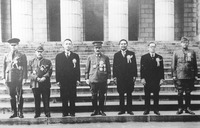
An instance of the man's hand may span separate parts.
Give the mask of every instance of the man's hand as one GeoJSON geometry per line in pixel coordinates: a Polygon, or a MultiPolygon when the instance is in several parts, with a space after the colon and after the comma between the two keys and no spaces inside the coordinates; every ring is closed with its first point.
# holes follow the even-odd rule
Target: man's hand
{"type": "Polygon", "coordinates": [[[43,78],[40,78],[39,82],[43,82],[47,79],[45,77],[41,77],[43,78]]]}
{"type": "Polygon", "coordinates": [[[118,85],[117,84],[117,78],[115,77],[113,78],[114,84],[118,85]]]}
{"type": "Polygon", "coordinates": [[[146,85],[146,82],[144,78],[142,80],[141,78],[141,83],[144,85],[146,85]]]}
{"type": "Polygon", "coordinates": [[[86,79],[86,84],[90,85],[89,84],[89,79],[86,79]]]}
{"type": "Polygon", "coordinates": [[[60,87],[61,86],[60,82],[55,83],[58,84],[56,85],[60,87]]]}
{"type": "Polygon", "coordinates": [[[6,80],[5,79],[2,79],[2,82],[5,86],[6,80]]]}
{"type": "Polygon", "coordinates": [[[24,85],[26,83],[26,79],[23,79],[22,81],[22,85],[24,85]]]}
{"type": "Polygon", "coordinates": [[[135,84],[136,78],[136,77],[133,77],[133,81],[135,84]]]}
{"type": "Polygon", "coordinates": [[[78,86],[80,86],[80,81],[77,81],[76,84],[78,86]]]}
{"type": "Polygon", "coordinates": [[[161,79],[159,84],[160,86],[164,83],[164,79],[161,79]]]}
{"type": "Polygon", "coordinates": [[[110,84],[111,80],[112,79],[107,79],[107,84],[110,84]]]}

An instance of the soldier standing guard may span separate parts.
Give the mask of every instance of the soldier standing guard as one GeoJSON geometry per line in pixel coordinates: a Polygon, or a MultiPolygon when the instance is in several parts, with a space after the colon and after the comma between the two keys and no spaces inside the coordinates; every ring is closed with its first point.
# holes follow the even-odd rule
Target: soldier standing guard
{"type": "Polygon", "coordinates": [[[44,112],[46,117],[50,117],[49,101],[50,95],[50,86],[51,88],[50,78],[52,74],[52,65],[51,61],[43,57],[43,53],[44,49],[42,46],[38,46],[35,51],[36,57],[30,61],[29,66],[30,74],[30,78],[31,80],[30,85],[32,89],[34,95],[35,103],[35,114],[34,118],[36,118],[40,117],[41,112],[40,112],[41,94],[42,96],[43,103],[44,108],[44,112]]]}
{"type": "Polygon", "coordinates": [[[185,91],[185,113],[194,114],[196,114],[190,110],[191,100],[190,94],[194,87],[194,82],[197,78],[198,80],[197,69],[196,54],[193,50],[189,49],[188,50],[189,40],[187,37],[182,37],[181,39],[181,43],[182,49],[178,50],[173,53],[172,64],[172,73],[173,79],[175,82],[176,88],[178,91],[178,109],[177,114],[182,114],[184,109],[183,102],[183,98],[184,98],[183,94],[185,91]]]}
{"type": "Polygon", "coordinates": [[[92,105],[94,110],[91,116],[97,115],[99,114],[103,116],[107,116],[106,115],[104,112],[105,92],[106,94],[107,88],[107,84],[111,83],[110,82],[111,76],[111,72],[109,59],[106,55],[102,54],[100,50],[101,50],[102,46],[102,42],[93,42],[94,47],[94,51],[95,53],[89,56],[88,56],[87,60],[85,73],[86,81],[87,84],[90,85],[90,89],[92,94],[92,105]],[[97,96],[99,93],[99,107],[98,109],[97,100],[97,96]]]}
{"type": "Polygon", "coordinates": [[[19,116],[19,118],[23,118],[23,110],[22,112],[23,106],[23,98],[22,96],[23,92],[22,85],[26,82],[27,76],[27,60],[26,55],[18,51],[18,45],[20,41],[18,38],[13,38],[7,41],[10,45],[11,51],[4,57],[3,70],[3,78],[8,88],[9,94],[11,99],[10,100],[11,104],[11,108],[14,114],[9,117],[12,118],[19,116]],[[16,105],[16,101],[17,103],[18,106],[17,107],[16,105]],[[17,98],[16,100],[16,96],[17,94],[17,98]],[[18,107],[18,110],[17,108],[18,107]]]}

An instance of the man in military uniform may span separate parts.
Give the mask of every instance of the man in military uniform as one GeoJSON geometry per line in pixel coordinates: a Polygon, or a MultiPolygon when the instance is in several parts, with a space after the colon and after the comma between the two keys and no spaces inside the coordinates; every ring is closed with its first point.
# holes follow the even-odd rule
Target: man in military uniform
{"type": "Polygon", "coordinates": [[[56,80],[59,87],[60,85],[60,91],[62,103],[62,111],[63,117],[67,116],[71,116],[74,117],[75,115],[75,108],[76,92],[76,88],[80,83],[80,62],[79,55],[71,51],[73,47],[73,44],[71,40],[69,39],[65,39],[62,44],[64,51],[61,53],[57,54],[55,63],[56,65],[56,80]],[[68,106],[68,101],[70,104],[70,106],[68,106]]]}
{"type": "Polygon", "coordinates": [[[137,66],[136,62],[135,53],[131,51],[127,50],[128,42],[124,39],[123,39],[119,41],[120,51],[114,54],[113,67],[113,74],[114,82],[117,83],[117,90],[119,94],[120,102],[120,111],[118,114],[120,115],[125,113],[125,109],[126,110],[128,114],[133,115],[132,108],[132,93],[134,89],[134,86],[137,75],[137,66]],[[125,97],[125,92],[127,95],[127,107],[126,109],[124,103],[125,97]]]}
{"type": "Polygon", "coordinates": [[[183,98],[184,98],[183,94],[185,91],[185,113],[194,114],[196,114],[190,110],[191,99],[190,94],[192,90],[194,87],[194,80],[198,78],[197,75],[197,69],[196,54],[194,51],[188,48],[189,43],[189,39],[186,37],[182,37],[181,39],[181,43],[182,49],[178,50],[173,53],[172,64],[172,73],[173,81],[174,79],[176,86],[177,91],[178,89],[178,109],[177,114],[182,114],[184,109],[183,102],[183,98]]]}
{"type": "Polygon", "coordinates": [[[153,93],[153,97],[154,103],[153,110],[156,115],[160,115],[159,108],[159,95],[160,87],[163,83],[164,79],[164,74],[163,61],[163,57],[155,52],[156,45],[154,42],[150,42],[148,45],[148,47],[149,53],[146,54],[141,57],[141,63],[140,61],[141,69],[140,67],[141,77],[141,82],[144,86],[145,98],[145,110],[143,114],[145,115],[149,114],[150,110],[150,97],[151,93],[153,93]]]}
{"type": "Polygon", "coordinates": [[[94,48],[94,54],[88,56],[87,60],[85,73],[86,81],[87,84],[90,85],[90,89],[92,94],[92,105],[94,110],[91,116],[97,115],[99,114],[103,116],[107,116],[106,115],[104,112],[104,106],[105,94],[107,90],[107,84],[111,83],[110,82],[111,76],[111,72],[109,58],[105,55],[101,53],[102,43],[103,42],[93,42],[94,48]],[[99,93],[99,108],[97,105],[97,96],[99,93]]]}
{"type": "Polygon", "coordinates": [[[13,118],[19,116],[19,118],[23,118],[23,110],[22,112],[23,106],[23,100],[22,93],[23,95],[22,85],[26,82],[27,76],[27,60],[26,55],[18,51],[18,45],[20,41],[18,38],[13,38],[7,41],[10,45],[11,51],[4,57],[3,70],[3,76],[5,83],[7,86],[9,91],[11,106],[12,112],[13,110],[13,115],[10,116],[10,118],[13,118]],[[17,103],[18,106],[17,107],[16,105],[16,101],[17,103]],[[17,100],[16,97],[15,97],[17,94],[17,100]],[[17,108],[18,107],[18,110],[17,108]]]}
{"type": "Polygon", "coordinates": [[[41,112],[40,111],[41,95],[42,97],[42,98],[44,106],[44,112],[46,117],[50,117],[49,101],[50,97],[50,86],[51,88],[50,78],[52,74],[52,65],[51,61],[43,57],[43,53],[44,49],[42,46],[38,46],[35,51],[36,57],[30,61],[29,66],[30,74],[30,78],[31,80],[30,85],[32,89],[34,95],[35,103],[35,114],[34,118],[36,118],[40,117],[41,112]]]}

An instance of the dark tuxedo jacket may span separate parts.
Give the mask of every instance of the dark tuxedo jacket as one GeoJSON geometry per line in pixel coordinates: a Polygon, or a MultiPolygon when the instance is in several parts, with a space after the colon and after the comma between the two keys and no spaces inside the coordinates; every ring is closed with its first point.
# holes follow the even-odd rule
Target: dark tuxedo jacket
{"type": "Polygon", "coordinates": [[[131,51],[127,50],[126,53],[125,57],[124,58],[121,52],[122,51],[118,51],[118,52],[114,54],[113,67],[113,77],[116,77],[117,79],[117,89],[119,93],[123,93],[132,92],[134,90],[134,86],[133,77],[137,77],[137,66],[136,62],[135,53],[131,51]],[[131,57],[129,63],[128,61],[128,57],[131,57]]]}
{"type": "MultiPolygon", "coordinates": [[[[72,85],[76,84],[76,81],[80,81],[80,62],[78,54],[71,52],[70,51],[70,56],[68,57],[66,57],[65,52],[63,52],[58,54],[57,54],[55,62],[56,70],[56,81],[61,83],[61,87],[63,87],[67,85],[68,86],[72,86],[72,85]]],[[[69,87],[65,87],[67,88],[69,87]]]]}
{"type": "Polygon", "coordinates": [[[141,64],[140,62],[141,68],[140,67],[141,76],[141,80],[143,77],[146,81],[146,85],[145,87],[149,88],[151,90],[158,90],[160,87],[159,83],[161,79],[164,79],[164,74],[163,61],[163,57],[157,54],[156,53],[154,58],[153,59],[150,55],[150,53],[148,53],[144,55],[141,58],[141,64]],[[159,64],[157,64],[157,62],[159,59],[159,64]]]}

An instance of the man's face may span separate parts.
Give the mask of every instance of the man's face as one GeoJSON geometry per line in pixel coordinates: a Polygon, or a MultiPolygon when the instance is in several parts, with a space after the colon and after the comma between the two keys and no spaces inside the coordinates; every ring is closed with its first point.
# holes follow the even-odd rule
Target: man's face
{"type": "Polygon", "coordinates": [[[153,43],[149,45],[148,48],[149,52],[151,53],[155,53],[155,51],[156,45],[153,43]]]}
{"type": "Polygon", "coordinates": [[[43,51],[36,51],[35,53],[37,58],[39,59],[43,57],[43,51]]]}
{"type": "Polygon", "coordinates": [[[72,42],[68,40],[67,39],[64,43],[63,41],[63,46],[65,50],[66,51],[70,51],[72,48],[72,42]]]}
{"type": "Polygon", "coordinates": [[[125,50],[127,50],[127,47],[128,45],[126,41],[122,41],[119,43],[120,49],[124,51],[125,50]]]}
{"type": "Polygon", "coordinates": [[[101,53],[101,48],[103,47],[99,46],[95,46],[94,48],[94,52],[97,54],[101,53]]]}
{"type": "Polygon", "coordinates": [[[183,41],[182,40],[181,45],[183,49],[187,49],[189,44],[189,41],[183,41]]]}
{"type": "Polygon", "coordinates": [[[10,43],[11,52],[12,51],[14,51],[18,49],[18,44],[16,43],[10,43]]]}

